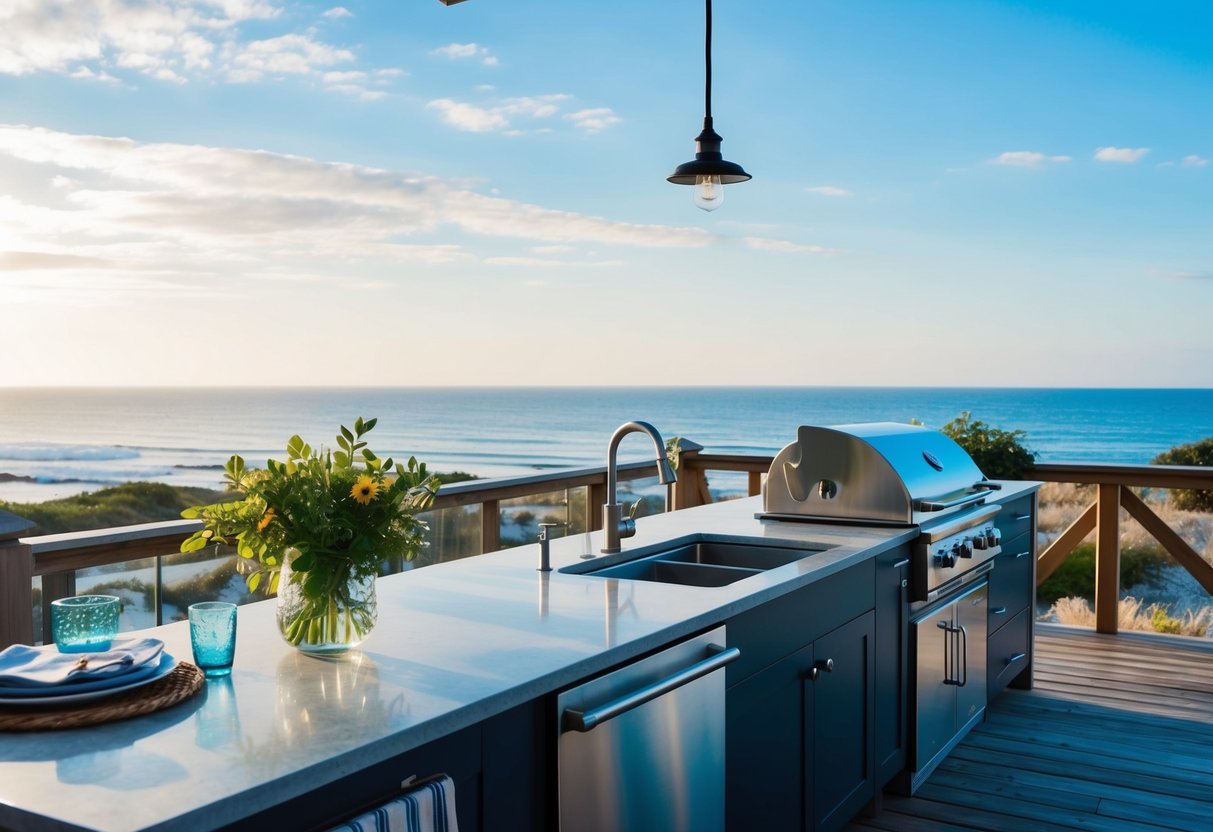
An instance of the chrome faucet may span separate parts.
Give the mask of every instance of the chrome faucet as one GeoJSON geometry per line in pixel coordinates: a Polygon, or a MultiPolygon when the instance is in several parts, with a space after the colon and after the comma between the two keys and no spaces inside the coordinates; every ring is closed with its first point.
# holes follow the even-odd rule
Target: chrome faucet
{"type": "Polygon", "coordinates": [[[622,438],[632,432],[647,433],[654,443],[659,481],[667,485],[676,481],[676,475],[668,461],[663,439],[653,426],[643,421],[632,421],[618,427],[610,439],[607,456],[607,501],[603,507],[604,546],[601,551],[605,554],[617,553],[621,550],[620,539],[633,536],[635,532],[635,522],[631,516],[624,517],[622,507],[617,501],[617,451],[622,438]]]}

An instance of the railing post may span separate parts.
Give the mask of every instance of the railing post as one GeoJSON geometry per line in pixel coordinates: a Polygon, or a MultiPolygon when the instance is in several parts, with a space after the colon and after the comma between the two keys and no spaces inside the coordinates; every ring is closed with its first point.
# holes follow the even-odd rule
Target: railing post
{"type": "Polygon", "coordinates": [[[498,500],[486,500],[482,505],[481,524],[482,528],[481,543],[482,553],[494,552],[500,549],[500,504],[498,500]]]}
{"type": "Polygon", "coordinates": [[[606,501],[606,486],[605,481],[589,485],[586,490],[586,519],[587,531],[597,531],[603,529],[603,506],[606,501]]]}
{"type": "Polygon", "coordinates": [[[703,505],[705,501],[704,496],[707,492],[706,476],[703,469],[699,466],[697,458],[702,448],[699,444],[680,439],[679,465],[677,472],[677,481],[673,484],[670,510],[678,510],[703,505]]]}
{"type": "Polygon", "coordinates": [[[1118,629],[1120,566],[1119,514],[1120,508],[1120,484],[1099,484],[1098,489],[1096,531],[1095,595],[1095,628],[1098,633],[1116,634],[1118,629]]]}
{"type": "Polygon", "coordinates": [[[32,529],[36,524],[8,512],[0,510],[0,650],[14,644],[33,644],[33,596],[32,592],[33,562],[32,547],[20,541],[17,536],[32,529]]]}

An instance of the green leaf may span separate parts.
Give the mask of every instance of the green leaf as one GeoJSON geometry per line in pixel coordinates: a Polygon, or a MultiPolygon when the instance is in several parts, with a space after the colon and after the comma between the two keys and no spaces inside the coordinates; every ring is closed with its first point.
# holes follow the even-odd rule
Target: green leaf
{"type": "Polygon", "coordinates": [[[261,582],[264,572],[258,571],[251,574],[246,581],[249,592],[255,592],[261,582]]]}
{"type": "Polygon", "coordinates": [[[202,550],[211,542],[209,538],[203,537],[201,531],[192,535],[181,543],[180,548],[180,552],[193,552],[202,550]]]}
{"type": "Polygon", "coordinates": [[[351,463],[350,455],[342,451],[338,451],[332,453],[332,458],[338,468],[349,468],[351,463]]]}
{"type": "Polygon", "coordinates": [[[377,417],[369,420],[364,423],[364,428],[362,432],[364,433],[368,432],[374,428],[377,423],[377,417]]]}
{"type": "Polygon", "coordinates": [[[367,449],[363,449],[362,453],[365,460],[370,463],[373,463],[377,461],[377,457],[371,450],[367,449]]]}
{"type": "Polygon", "coordinates": [[[343,425],[340,429],[341,436],[338,439],[339,444],[343,439],[351,444],[354,440],[354,435],[350,432],[348,428],[343,425]]]}

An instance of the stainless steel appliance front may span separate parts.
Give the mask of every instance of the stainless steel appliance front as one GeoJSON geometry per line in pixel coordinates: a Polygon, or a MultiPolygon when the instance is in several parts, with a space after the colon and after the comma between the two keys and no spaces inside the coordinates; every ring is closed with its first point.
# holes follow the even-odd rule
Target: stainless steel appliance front
{"type": "Polygon", "coordinates": [[[581,832],[627,832],[631,830],[724,830],[725,666],[740,655],[736,647],[725,649],[725,627],[720,627],[559,694],[556,704],[559,724],[558,777],[560,829],[581,832]]]}
{"type": "Polygon", "coordinates": [[[986,705],[986,656],[988,583],[983,576],[972,588],[926,610],[911,621],[911,642],[914,652],[915,683],[912,733],[911,790],[916,789],[967,731],[981,719],[986,705]]]}

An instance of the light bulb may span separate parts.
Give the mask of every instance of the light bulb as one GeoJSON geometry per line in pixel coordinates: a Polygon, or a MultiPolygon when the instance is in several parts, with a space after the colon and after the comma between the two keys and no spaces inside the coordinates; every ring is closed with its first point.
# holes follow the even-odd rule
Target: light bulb
{"type": "Polygon", "coordinates": [[[719,174],[710,176],[697,176],[694,188],[694,204],[699,208],[705,211],[712,211],[720,207],[724,200],[724,189],[719,174]]]}

